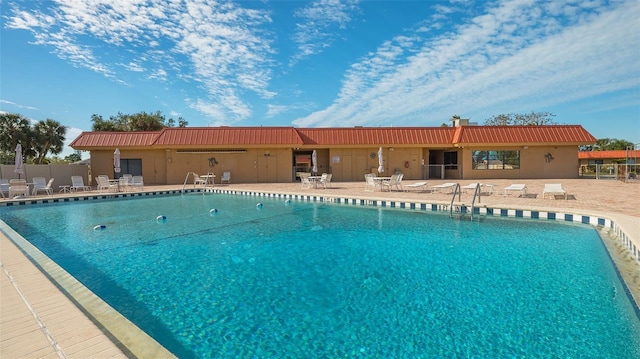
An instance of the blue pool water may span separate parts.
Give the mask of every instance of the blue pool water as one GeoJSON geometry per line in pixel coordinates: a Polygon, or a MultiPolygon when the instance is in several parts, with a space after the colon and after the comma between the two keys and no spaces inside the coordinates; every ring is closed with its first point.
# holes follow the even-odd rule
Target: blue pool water
{"type": "Polygon", "coordinates": [[[418,211],[302,202],[244,196],[189,194],[185,195],[24,206],[0,209],[0,217],[84,284],[181,358],[363,357],[541,357],[640,358],[640,322],[596,231],[589,226],[530,220],[486,218],[479,222],[451,219],[446,215],[418,211]],[[156,220],[158,215],[166,215],[166,221],[156,220]],[[103,223],[105,230],[92,229],[103,223]]]}

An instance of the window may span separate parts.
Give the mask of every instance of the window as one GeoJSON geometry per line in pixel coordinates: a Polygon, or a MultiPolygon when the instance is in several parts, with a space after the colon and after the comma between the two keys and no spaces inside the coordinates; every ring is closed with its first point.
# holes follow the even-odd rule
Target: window
{"type": "Polygon", "coordinates": [[[457,151],[454,151],[450,152],[444,152],[444,164],[445,169],[457,169],[458,167],[458,153],[457,151]]]}
{"type": "Polygon", "coordinates": [[[520,155],[519,151],[493,151],[472,151],[473,169],[480,170],[499,170],[520,169],[520,155]]]}

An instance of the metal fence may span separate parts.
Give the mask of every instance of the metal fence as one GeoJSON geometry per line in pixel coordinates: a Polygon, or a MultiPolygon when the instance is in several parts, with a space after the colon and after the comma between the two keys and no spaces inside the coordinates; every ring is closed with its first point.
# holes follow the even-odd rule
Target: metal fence
{"type": "Polygon", "coordinates": [[[610,179],[614,179],[629,182],[640,181],[640,164],[596,164],[594,165],[581,165],[579,174],[581,178],[610,179]]]}

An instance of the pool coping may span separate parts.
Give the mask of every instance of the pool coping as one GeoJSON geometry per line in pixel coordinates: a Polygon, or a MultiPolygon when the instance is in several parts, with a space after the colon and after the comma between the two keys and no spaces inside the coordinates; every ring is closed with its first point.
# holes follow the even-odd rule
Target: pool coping
{"type": "MultiPolygon", "coordinates": [[[[483,216],[522,218],[586,224],[595,227],[601,235],[603,230],[616,241],[628,250],[636,265],[640,267],[640,251],[637,239],[631,235],[634,219],[618,213],[594,213],[588,210],[543,210],[539,208],[512,208],[515,206],[477,205],[472,208],[466,203],[448,203],[436,201],[367,198],[363,196],[302,194],[277,191],[242,190],[218,188],[207,189],[169,190],[160,190],[130,193],[98,194],[90,194],[71,197],[27,199],[13,200],[0,202],[0,206],[8,207],[37,204],[58,203],[121,198],[208,192],[212,193],[251,196],[258,198],[268,198],[337,204],[420,210],[428,212],[448,212],[466,216],[472,213],[483,216]]],[[[120,347],[127,356],[142,357],[169,358],[176,357],[160,344],[97,296],[6,224],[0,220],[0,231],[23,252],[28,259],[51,281],[83,312],[120,347]]],[[[636,313],[640,318],[640,290],[631,284],[615,263],[616,269],[635,307],[636,313]]],[[[611,257],[611,248],[605,246],[611,257]]]]}

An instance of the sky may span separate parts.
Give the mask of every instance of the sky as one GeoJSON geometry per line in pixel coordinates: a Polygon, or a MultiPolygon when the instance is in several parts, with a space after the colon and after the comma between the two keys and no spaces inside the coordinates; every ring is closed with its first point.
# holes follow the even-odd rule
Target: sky
{"type": "MultiPolygon", "coordinates": [[[[34,121],[53,119],[68,127],[67,144],[92,127],[91,116],[96,113],[106,119],[113,115],[160,111],[168,118],[184,118],[192,126],[398,127],[405,126],[440,126],[456,114],[479,124],[496,114],[550,112],[559,124],[580,124],[597,138],[615,138],[640,143],[640,0],[513,1],[329,0],[302,1],[116,0],[0,1],[0,111],[18,113],[34,121]]],[[[73,152],[66,146],[62,156],[73,152]]]]}

